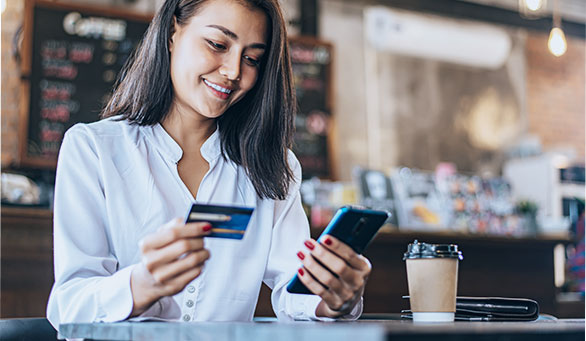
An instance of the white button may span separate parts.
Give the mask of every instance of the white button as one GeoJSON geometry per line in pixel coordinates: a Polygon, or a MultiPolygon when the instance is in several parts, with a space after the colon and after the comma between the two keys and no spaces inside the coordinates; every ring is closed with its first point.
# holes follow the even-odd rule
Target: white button
{"type": "Polygon", "coordinates": [[[189,307],[193,307],[194,303],[192,300],[188,300],[186,303],[186,306],[189,307]]]}
{"type": "Polygon", "coordinates": [[[190,321],[191,317],[190,316],[186,314],[186,315],[183,316],[183,320],[186,321],[190,321]]]}
{"type": "Polygon", "coordinates": [[[188,285],[187,291],[190,293],[194,293],[195,291],[195,287],[191,285],[189,287],[188,285]]]}

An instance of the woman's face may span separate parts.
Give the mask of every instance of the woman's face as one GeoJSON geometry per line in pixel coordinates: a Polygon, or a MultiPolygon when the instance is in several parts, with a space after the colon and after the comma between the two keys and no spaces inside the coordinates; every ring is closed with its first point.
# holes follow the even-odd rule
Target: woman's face
{"type": "Polygon", "coordinates": [[[267,17],[262,10],[249,8],[234,0],[208,0],[184,26],[176,25],[170,44],[171,76],[175,96],[174,100],[177,109],[183,114],[192,114],[201,115],[207,118],[218,118],[232,105],[238,101],[255,85],[259,72],[261,59],[267,47],[268,31],[267,17]]]}

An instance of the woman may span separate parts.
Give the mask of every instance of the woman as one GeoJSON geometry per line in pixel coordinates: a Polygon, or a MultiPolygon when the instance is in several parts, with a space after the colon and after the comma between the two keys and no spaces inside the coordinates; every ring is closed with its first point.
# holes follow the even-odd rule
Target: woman
{"type": "Polygon", "coordinates": [[[262,281],[272,289],[272,302],[276,315],[281,319],[357,318],[362,310],[362,294],[370,269],[369,262],[333,237],[319,242],[310,239],[307,220],[302,209],[299,192],[301,172],[298,162],[290,150],[295,104],[284,23],[277,0],[167,0],[153,20],[141,45],[123,70],[112,97],[102,114],[107,118],[96,123],[75,125],[65,135],[58,162],[54,210],[55,282],[49,300],[47,314],[53,326],[69,322],[119,321],[135,317],[190,321],[252,320],[262,281]],[[193,202],[255,207],[255,211],[242,241],[206,237],[211,227],[206,223],[182,223],[193,202]],[[316,295],[297,295],[286,292],[285,286],[297,269],[302,282],[316,295]]]}

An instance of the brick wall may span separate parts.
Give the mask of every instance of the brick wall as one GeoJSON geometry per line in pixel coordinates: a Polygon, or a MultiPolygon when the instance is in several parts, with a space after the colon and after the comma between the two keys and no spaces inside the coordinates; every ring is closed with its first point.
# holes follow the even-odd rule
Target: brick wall
{"type": "Polygon", "coordinates": [[[585,153],[585,117],[586,113],[585,100],[585,40],[568,37],[568,50],[562,57],[555,57],[547,49],[548,34],[529,32],[526,46],[527,74],[527,105],[529,132],[539,137],[544,149],[571,147],[576,150],[577,157],[583,160],[585,153]]]}
{"type": "MultiPolygon", "coordinates": [[[[13,43],[14,36],[18,29],[23,24],[24,10],[24,0],[7,0],[5,12],[2,14],[1,29],[1,117],[1,168],[5,169],[17,164],[18,160],[18,136],[20,103],[22,90],[20,86],[20,67],[12,55],[13,43]]],[[[131,11],[137,14],[146,14],[153,13],[163,0],[149,1],[145,0],[141,0],[136,2],[131,6],[122,3],[118,5],[124,10],[131,11]]],[[[59,0],[59,2],[81,5],[86,4],[94,6],[112,6],[110,0],[59,0]]]]}
{"type": "Polygon", "coordinates": [[[21,96],[19,67],[12,55],[13,42],[13,38],[17,30],[22,23],[24,7],[24,1],[18,0],[16,1],[6,1],[6,7],[5,11],[2,15],[1,30],[1,130],[1,160],[2,168],[4,168],[16,160],[18,151],[18,129],[20,100],[21,96]]]}

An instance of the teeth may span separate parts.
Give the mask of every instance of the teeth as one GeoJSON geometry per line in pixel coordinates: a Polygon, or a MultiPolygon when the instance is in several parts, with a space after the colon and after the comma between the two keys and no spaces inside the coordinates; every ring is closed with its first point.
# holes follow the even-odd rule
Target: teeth
{"type": "Polygon", "coordinates": [[[210,82],[204,79],[204,82],[209,86],[216,90],[224,93],[229,94],[233,91],[232,90],[224,88],[220,86],[210,82]]]}

